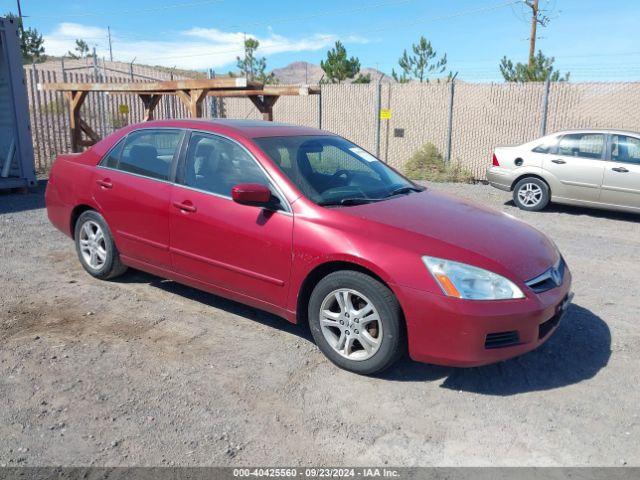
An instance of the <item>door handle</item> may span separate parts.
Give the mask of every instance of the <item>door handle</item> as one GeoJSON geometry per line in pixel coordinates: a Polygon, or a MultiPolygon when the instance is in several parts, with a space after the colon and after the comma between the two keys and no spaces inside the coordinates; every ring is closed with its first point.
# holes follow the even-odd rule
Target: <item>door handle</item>
{"type": "Polygon", "coordinates": [[[554,162],[552,163],[559,164],[566,164],[566,161],[559,159],[555,159],[550,161],[554,162]]]}
{"type": "Polygon", "coordinates": [[[97,180],[96,183],[101,187],[106,189],[110,189],[113,188],[113,184],[112,184],[110,179],[108,178],[104,178],[106,179],[97,180]]]}
{"type": "Polygon", "coordinates": [[[624,167],[615,167],[610,170],[617,172],[624,173],[626,173],[630,171],[624,167]]]}
{"type": "Polygon", "coordinates": [[[189,200],[182,202],[173,202],[173,206],[182,211],[189,212],[195,212],[198,210],[197,209],[189,200]]]}

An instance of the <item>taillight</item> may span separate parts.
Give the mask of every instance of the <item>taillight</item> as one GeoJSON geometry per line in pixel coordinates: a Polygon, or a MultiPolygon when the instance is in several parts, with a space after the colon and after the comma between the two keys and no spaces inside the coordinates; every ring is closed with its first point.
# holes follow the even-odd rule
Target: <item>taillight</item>
{"type": "Polygon", "coordinates": [[[500,166],[500,165],[498,161],[497,157],[494,152],[492,162],[493,167],[494,166],[500,166]]]}

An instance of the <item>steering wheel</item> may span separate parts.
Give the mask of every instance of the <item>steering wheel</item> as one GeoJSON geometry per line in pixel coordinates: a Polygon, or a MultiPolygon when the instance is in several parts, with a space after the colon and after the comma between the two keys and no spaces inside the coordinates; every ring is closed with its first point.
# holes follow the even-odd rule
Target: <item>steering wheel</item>
{"type": "Polygon", "coordinates": [[[348,185],[350,182],[352,178],[352,172],[349,171],[344,169],[339,169],[341,170],[338,170],[333,174],[331,178],[331,182],[334,183],[337,179],[341,177],[345,177],[345,180],[344,185],[348,185]]]}

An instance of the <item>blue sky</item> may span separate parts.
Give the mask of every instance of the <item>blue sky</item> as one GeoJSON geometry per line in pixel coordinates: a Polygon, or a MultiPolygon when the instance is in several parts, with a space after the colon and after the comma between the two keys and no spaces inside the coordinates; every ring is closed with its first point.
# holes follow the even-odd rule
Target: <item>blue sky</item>
{"type": "MultiPolygon", "coordinates": [[[[333,43],[339,39],[346,45],[349,54],[359,57],[363,66],[376,67],[389,74],[403,51],[424,34],[440,54],[447,52],[450,70],[459,71],[459,78],[469,81],[501,80],[498,64],[503,55],[519,61],[527,61],[529,25],[526,15],[528,10],[517,1],[497,0],[372,0],[368,1],[328,0],[313,2],[286,0],[263,2],[255,0],[145,0],[75,1],[21,0],[26,25],[37,28],[45,37],[47,53],[60,54],[72,48],[75,38],[83,38],[103,56],[108,56],[107,27],[112,28],[114,59],[142,63],[201,69],[212,68],[224,72],[235,68],[235,57],[241,54],[244,35],[259,38],[269,68],[281,67],[298,60],[319,63],[333,43]]],[[[549,26],[538,30],[538,46],[546,54],[556,57],[556,64],[563,71],[571,71],[573,81],[640,80],[640,0],[540,0],[542,7],[548,9],[549,26]]],[[[15,11],[16,0],[0,0],[2,11],[15,11]]]]}

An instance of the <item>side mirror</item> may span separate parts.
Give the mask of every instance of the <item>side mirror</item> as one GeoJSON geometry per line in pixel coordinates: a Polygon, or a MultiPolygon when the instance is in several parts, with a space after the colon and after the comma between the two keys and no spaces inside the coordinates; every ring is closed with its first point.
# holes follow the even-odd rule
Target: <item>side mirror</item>
{"type": "Polygon", "coordinates": [[[272,195],[270,189],[266,186],[262,184],[250,183],[239,184],[232,187],[232,200],[240,204],[267,207],[271,202],[272,195]]]}

